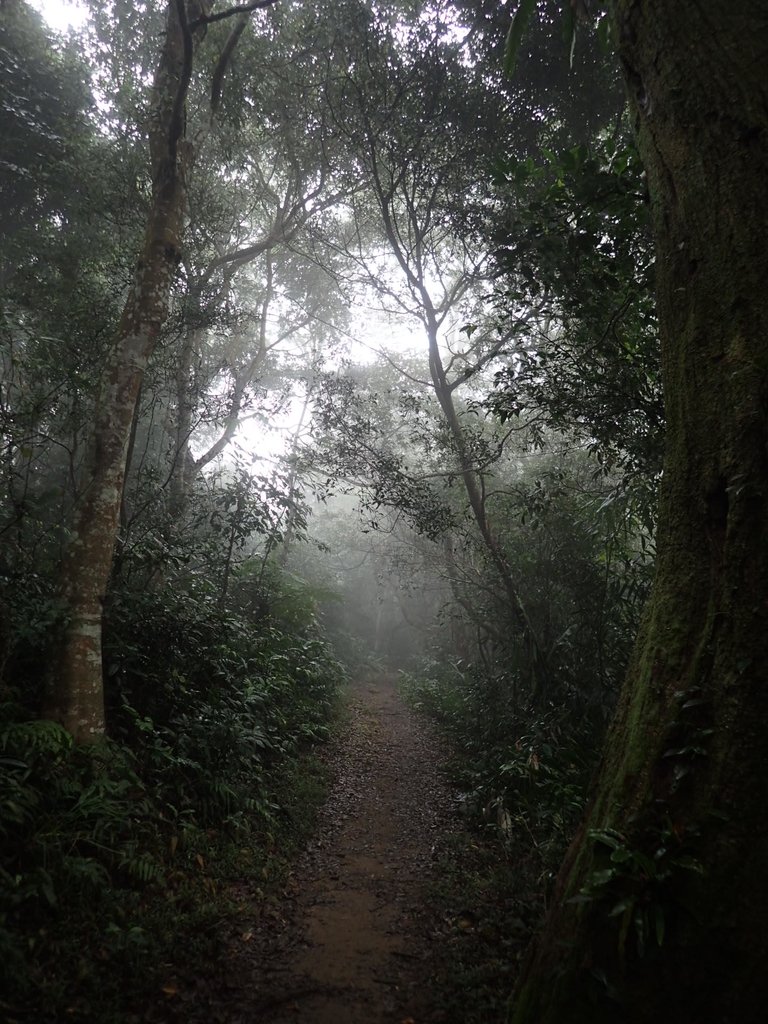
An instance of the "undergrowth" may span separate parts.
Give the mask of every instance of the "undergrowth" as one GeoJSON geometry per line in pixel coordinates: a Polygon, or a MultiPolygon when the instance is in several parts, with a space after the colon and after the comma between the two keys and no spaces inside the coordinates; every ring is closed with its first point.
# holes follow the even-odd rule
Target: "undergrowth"
{"type": "Polygon", "coordinates": [[[466,821],[493,830],[501,845],[527,845],[538,862],[540,875],[549,877],[556,870],[584,807],[586,791],[594,766],[601,728],[585,716],[578,717],[570,706],[536,708],[519,703],[513,683],[502,671],[493,674],[455,662],[440,665],[433,663],[418,675],[403,674],[400,688],[410,705],[434,720],[450,742],[453,753],[450,772],[461,793],[466,821]]]}
{"type": "Polygon", "coordinates": [[[545,908],[550,885],[583,810],[588,782],[593,769],[599,726],[574,714],[573,706],[534,708],[520,703],[513,680],[503,670],[494,673],[457,662],[430,662],[417,674],[402,674],[400,687],[410,706],[429,717],[448,738],[452,754],[448,769],[459,792],[464,828],[458,830],[442,854],[433,900],[445,924],[443,941],[437,944],[436,989],[440,994],[445,1019],[470,1024],[502,1024],[507,1020],[510,998],[520,961],[545,908]]]}
{"type": "Polygon", "coordinates": [[[144,1019],[144,1009],[155,1001],[177,998],[176,965],[202,963],[213,954],[217,925],[234,910],[229,891],[234,880],[250,879],[256,898],[281,880],[288,858],[306,834],[323,793],[322,774],[309,754],[313,745],[326,739],[333,721],[342,671],[311,621],[290,628],[272,617],[255,623],[219,607],[205,596],[146,591],[112,596],[104,641],[110,737],[93,746],[78,747],[58,724],[34,718],[35,683],[23,686],[14,667],[35,665],[34,652],[22,637],[9,659],[5,692],[0,716],[0,1019],[45,1024],[66,1020],[107,1024],[144,1019]]]}
{"type": "Polygon", "coordinates": [[[520,963],[543,908],[543,896],[536,884],[536,864],[523,847],[512,851],[491,828],[478,831],[457,830],[443,847],[436,874],[439,880],[432,888],[430,901],[442,926],[437,930],[441,940],[433,945],[433,989],[438,994],[443,1020],[465,1024],[503,1024],[507,1021],[511,993],[520,963]]]}

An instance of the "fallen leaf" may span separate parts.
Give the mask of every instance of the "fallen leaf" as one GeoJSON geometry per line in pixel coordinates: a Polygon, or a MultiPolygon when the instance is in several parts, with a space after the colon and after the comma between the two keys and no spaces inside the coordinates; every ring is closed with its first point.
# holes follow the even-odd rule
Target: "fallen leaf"
{"type": "Polygon", "coordinates": [[[455,919],[455,924],[461,931],[471,931],[475,929],[477,922],[477,918],[475,914],[470,911],[463,911],[458,914],[455,919]]]}

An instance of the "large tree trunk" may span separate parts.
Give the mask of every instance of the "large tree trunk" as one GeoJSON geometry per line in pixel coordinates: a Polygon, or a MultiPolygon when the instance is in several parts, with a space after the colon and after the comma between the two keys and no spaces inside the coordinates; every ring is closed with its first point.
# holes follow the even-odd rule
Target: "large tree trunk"
{"type": "Polygon", "coordinates": [[[672,1021],[682,1024],[757,1024],[767,1019],[768,964],[768,684],[768,261],[768,74],[768,11],[763,0],[703,4],[688,0],[615,0],[615,25],[653,204],[668,433],[659,530],[657,575],[599,777],[593,804],[560,872],[554,906],[524,968],[515,1003],[515,1024],[633,1024],[672,1021]],[[638,949],[637,933],[645,928],[644,949],[638,949]]]}
{"type": "Polygon", "coordinates": [[[186,199],[185,177],[188,149],[185,137],[185,100],[191,72],[193,38],[184,17],[184,5],[170,1],[164,46],[155,76],[149,133],[153,194],[143,247],[104,376],[93,425],[87,485],[75,516],[71,539],[63,560],[60,590],[67,621],[53,661],[46,713],[63,724],[81,742],[90,742],[104,732],[104,711],[101,648],[102,605],[111,568],[119,517],[128,443],[141,380],[168,312],[172,282],[179,259],[186,199]]]}

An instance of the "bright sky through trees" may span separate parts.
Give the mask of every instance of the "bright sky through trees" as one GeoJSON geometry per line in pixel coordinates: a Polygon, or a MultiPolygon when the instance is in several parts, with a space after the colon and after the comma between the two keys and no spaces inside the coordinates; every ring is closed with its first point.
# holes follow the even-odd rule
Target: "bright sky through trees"
{"type": "Polygon", "coordinates": [[[72,27],[79,28],[87,21],[88,14],[84,7],[75,0],[32,0],[32,6],[41,12],[50,26],[56,30],[62,32],[72,27]]]}

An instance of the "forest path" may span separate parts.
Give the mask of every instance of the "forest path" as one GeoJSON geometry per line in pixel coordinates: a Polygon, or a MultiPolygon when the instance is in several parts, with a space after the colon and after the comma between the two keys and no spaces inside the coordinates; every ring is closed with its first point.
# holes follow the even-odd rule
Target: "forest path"
{"type": "Polygon", "coordinates": [[[276,908],[279,924],[270,940],[258,942],[263,956],[258,997],[261,1012],[243,1019],[267,1024],[394,1024],[440,1020],[428,990],[428,955],[434,926],[425,901],[425,889],[435,873],[434,846],[451,828],[455,812],[449,790],[439,774],[443,756],[436,739],[404,706],[391,679],[379,675],[359,684],[351,694],[349,727],[333,753],[335,781],[312,842],[293,873],[284,897],[293,906],[276,908]]]}

